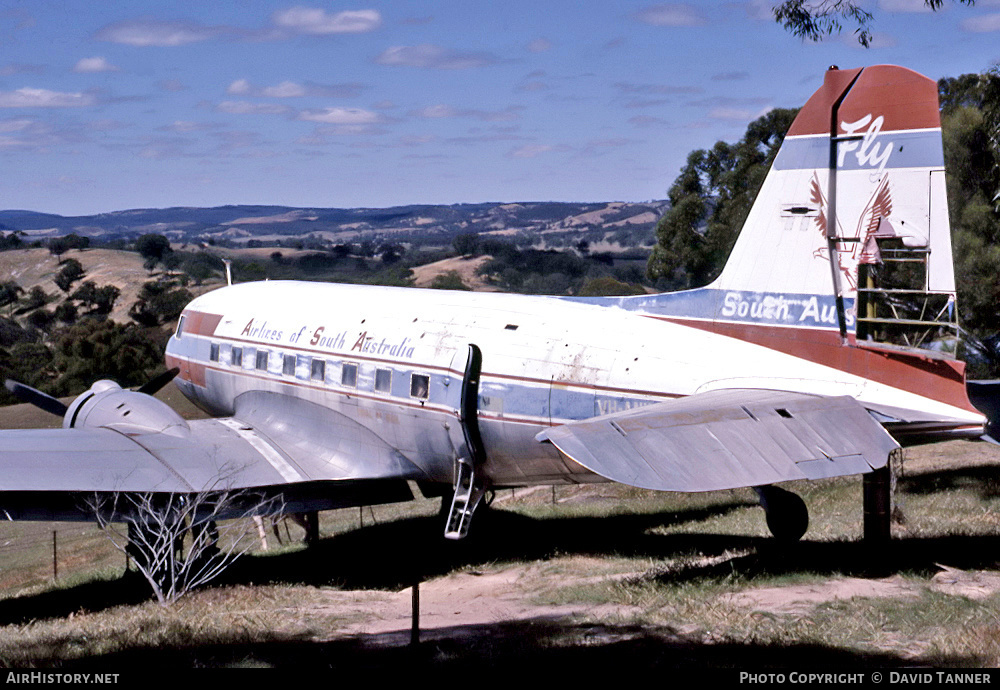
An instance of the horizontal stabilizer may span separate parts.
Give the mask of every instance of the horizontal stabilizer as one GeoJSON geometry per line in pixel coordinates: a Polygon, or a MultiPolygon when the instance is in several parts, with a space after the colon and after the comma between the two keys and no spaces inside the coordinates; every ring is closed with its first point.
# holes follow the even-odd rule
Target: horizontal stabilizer
{"type": "Polygon", "coordinates": [[[535,438],[553,443],[561,452],[591,471],[615,481],[647,489],[694,492],[764,485],[791,480],[820,478],[865,473],[886,465],[890,452],[900,446],[852,397],[821,397],[787,392],[737,389],[710,392],[546,429],[535,438]]]}

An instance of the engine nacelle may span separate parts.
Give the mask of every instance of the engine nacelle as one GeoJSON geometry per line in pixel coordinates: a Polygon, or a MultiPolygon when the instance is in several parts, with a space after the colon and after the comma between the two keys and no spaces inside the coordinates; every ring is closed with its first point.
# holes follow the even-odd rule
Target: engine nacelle
{"type": "Polygon", "coordinates": [[[93,384],[91,388],[76,398],[65,413],[63,428],[100,427],[111,428],[126,434],[159,433],[182,435],[189,433],[189,425],[170,406],[150,395],[123,389],[114,381],[102,380],[93,384]]]}

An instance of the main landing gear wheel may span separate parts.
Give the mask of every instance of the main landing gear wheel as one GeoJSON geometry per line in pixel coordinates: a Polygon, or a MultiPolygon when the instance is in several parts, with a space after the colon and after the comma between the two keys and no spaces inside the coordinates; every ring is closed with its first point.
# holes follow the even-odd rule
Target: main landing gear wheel
{"type": "Polygon", "coordinates": [[[765,511],[767,525],[773,536],[778,540],[784,542],[796,542],[804,535],[808,528],[808,510],[805,503],[798,495],[775,486],[763,486],[754,488],[759,497],[760,503],[765,511]]]}

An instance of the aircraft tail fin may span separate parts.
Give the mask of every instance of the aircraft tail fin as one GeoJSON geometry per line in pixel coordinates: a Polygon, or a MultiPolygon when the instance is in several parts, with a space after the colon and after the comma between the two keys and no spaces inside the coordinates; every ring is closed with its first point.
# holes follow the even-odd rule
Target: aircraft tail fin
{"type": "Polygon", "coordinates": [[[935,81],[902,67],[883,65],[846,70],[829,68],[823,83],[796,116],[761,187],[720,277],[707,287],[679,292],[608,300],[604,303],[749,339],[759,339],[762,331],[808,330],[826,335],[840,343],[877,341],[906,348],[940,346],[944,330],[957,337],[954,276],[937,89],[935,81]]]}
{"type": "Polygon", "coordinates": [[[786,135],[719,278],[706,287],[674,293],[602,299],[599,303],[741,339],[890,385],[940,400],[963,410],[972,410],[965,390],[965,364],[955,359],[958,337],[954,274],[944,172],[944,160],[936,82],[905,68],[885,65],[846,70],[829,68],[821,86],[800,111],[786,135]]]}
{"type": "Polygon", "coordinates": [[[933,314],[934,329],[939,321],[954,322],[954,281],[937,89],[935,81],[899,66],[877,66],[847,70],[829,69],[822,86],[802,108],[788,132],[721,275],[711,287],[721,296],[716,318],[741,320],[839,330],[843,338],[856,331],[859,339],[897,339],[904,321],[918,320],[905,305],[912,303],[914,311],[933,314]]]}

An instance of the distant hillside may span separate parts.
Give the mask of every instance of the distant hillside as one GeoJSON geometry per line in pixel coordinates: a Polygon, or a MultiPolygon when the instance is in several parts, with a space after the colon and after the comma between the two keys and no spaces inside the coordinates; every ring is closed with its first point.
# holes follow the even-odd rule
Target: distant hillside
{"type": "Polygon", "coordinates": [[[470,233],[520,236],[525,243],[538,239],[552,246],[563,246],[570,242],[585,240],[592,244],[606,243],[626,247],[649,246],[653,242],[655,224],[669,202],[653,201],[645,203],[610,202],[588,203],[544,202],[401,206],[381,209],[294,208],[279,206],[227,206],[208,208],[135,209],[87,216],[68,217],[22,210],[0,210],[0,230],[22,232],[26,241],[74,233],[103,240],[131,238],[146,233],[161,233],[175,242],[210,242],[227,244],[268,243],[296,236],[337,243],[370,239],[390,239],[397,242],[448,245],[457,234],[470,233]]]}

